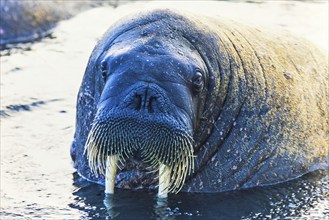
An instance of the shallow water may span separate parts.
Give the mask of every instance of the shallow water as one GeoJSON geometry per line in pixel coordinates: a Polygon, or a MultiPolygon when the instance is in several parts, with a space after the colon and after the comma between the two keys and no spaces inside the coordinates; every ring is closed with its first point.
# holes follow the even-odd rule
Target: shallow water
{"type": "MultiPolygon", "coordinates": [[[[134,8],[142,8],[147,4],[139,3],[114,9],[110,7],[95,9],[82,13],[72,19],[61,22],[52,37],[33,44],[22,46],[26,49],[16,49],[2,52],[1,63],[1,189],[1,219],[104,219],[114,217],[121,219],[271,219],[329,219],[329,171],[314,173],[293,181],[275,186],[215,194],[186,194],[170,195],[168,201],[157,201],[155,192],[135,192],[118,190],[113,197],[104,199],[103,187],[95,184],[91,184],[79,177],[71,165],[69,150],[74,130],[76,96],[88,58],[97,40],[114,20],[134,8]]],[[[328,2],[286,2],[257,3],[238,3],[222,2],[210,3],[209,7],[203,6],[205,13],[214,13],[251,23],[255,23],[273,28],[282,28],[307,38],[326,50],[328,46],[328,2]]],[[[200,2],[183,7],[200,8],[200,2]]]]}

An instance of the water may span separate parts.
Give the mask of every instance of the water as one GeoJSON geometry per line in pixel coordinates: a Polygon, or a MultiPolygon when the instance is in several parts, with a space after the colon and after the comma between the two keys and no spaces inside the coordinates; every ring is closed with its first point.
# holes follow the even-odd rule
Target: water
{"type": "Polygon", "coordinates": [[[290,217],[298,219],[306,219],[310,217],[313,219],[322,219],[329,214],[328,204],[329,200],[328,195],[329,178],[323,173],[315,173],[293,182],[282,184],[277,186],[245,190],[243,191],[212,194],[204,194],[182,193],[175,195],[171,195],[167,201],[157,201],[156,197],[154,192],[135,192],[119,190],[117,194],[112,198],[107,198],[103,201],[104,196],[102,192],[103,188],[95,185],[85,185],[84,181],[80,182],[77,176],[75,180],[81,188],[73,194],[77,196],[76,203],[70,205],[71,207],[86,211],[85,205],[88,204],[88,217],[92,218],[116,216],[120,219],[153,219],[254,219],[281,219],[286,217],[290,217]]]}
{"type": "MultiPolygon", "coordinates": [[[[22,46],[25,49],[15,49],[2,52],[1,63],[1,213],[1,219],[108,219],[112,218],[123,219],[290,219],[329,219],[329,171],[310,174],[297,180],[275,186],[232,192],[209,194],[182,193],[170,196],[167,201],[157,201],[155,192],[117,190],[113,197],[104,199],[103,187],[83,180],[75,172],[71,165],[69,150],[74,131],[76,95],[91,51],[97,40],[108,27],[113,20],[135,8],[144,8],[145,2],[138,5],[127,5],[119,9],[107,8],[94,9],[81,14],[70,20],[61,22],[52,37],[36,43],[22,46]]],[[[250,22],[256,22],[262,25],[270,24],[275,28],[284,28],[309,39],[324,49],[328,48],[328,2],[273,2],[265,4],[218,2],[210,5],[206,13],[215,13],[250,22]]]]}

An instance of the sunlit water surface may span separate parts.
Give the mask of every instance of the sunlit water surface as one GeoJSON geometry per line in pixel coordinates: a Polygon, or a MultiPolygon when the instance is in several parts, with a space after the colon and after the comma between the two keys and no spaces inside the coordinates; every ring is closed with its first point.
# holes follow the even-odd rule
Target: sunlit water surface
{"type": "MultiPolygon", "coordinates": [[[[1,59],[1,213],[1,219],[103,219],[109,218],[126,219],[273,219],[329,219],[329,177],[328,170],[307,175],[297,180],[271,187],[257,188],[242,191],[210,194],[185,194],[171,195],[167,201],[158,201],[154,192],[136,192],[117,190],[115,196],[104,199],[103,186],[88,183],[77,175],[71,165],[69,150],[74,130],[76,96],[89,55],[97,40],[117,17],[129,12],[133,8],[143,8],[146,3],[136,5],[127,5],[118,9],[108,8],[95,9],[81,14],[70,20],[61,22],[52,37],[31,45],[24,45],[24,50],[3,51],[1,59]]],[[[303,36],[325,49],[328,45],[328,2],[309,3],[284,1],[260,4],[223,2],[211,3],[208,7],[196,3],[183,6],[192,10],[205,8],[204,13],[214,13],[249,22],[276,28],[282,28],[303,36]]]]}

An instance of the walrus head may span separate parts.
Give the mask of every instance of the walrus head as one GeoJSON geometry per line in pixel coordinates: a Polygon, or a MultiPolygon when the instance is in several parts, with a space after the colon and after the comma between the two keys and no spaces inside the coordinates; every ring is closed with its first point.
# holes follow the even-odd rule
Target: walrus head
{"type": "MultiPolygon", "coordinates": [[[[156,21],[148,21],[142,26],[122,31],[117,31],[105,40],[101,41],[94,51],[87,68],[86,73],[90,71],[94,74],[90,80],[97,82],[92,86],[95,90],[92,96],[93,107],[86,116],[92,119],[91,126],[86,123],[88,130],[88,137],[85,143],[84,153],[87,157],[89,166],[94,176],[106,176],[106,182],[112,182],[116,181],[116,185],[123,188],[155,188],[157,184],[157,176],[160,188],[165,192],[177,192],[183,187],[186,177],[193,172],[194,162],[194,133],[199,123],[207,80],[207,67],[193,42],[173,25],[157,19],[156,21]]],[[[86,95],[91,86],[82,86],[78,101],[82,99],[86,100],[86,95]]],[[[81,109],[91,104],[81,105],[81,109]]],[[[85,73],[85,78],[91,76],[85,73]]],[[[113,182],[109,185],[113,189],[113,182]]],[[[84,79],[84,83],[89,79],[84,79]]],[[[110,188],[108,192],[113,192],[110,188]]]]}
{"type": "MultiPolygon", "coordinates": [[[[180,190],[187,175],[193,168],[193,132],[195,125],[199,94],[203,91],[205,66],[201,59],[196,52],[190,49],[184,53],[179,50],[176,39],[168,44],[167,40],[156,33],[151,33],[149,29],[153,29],[152,25],[142,30],[143,34],[133,41],[131,39],[131,32],[127,32],[117,37],[110,48],[100,57],[98,65],[98,75],[103,80],[104,84],[97,107],[97,111],[86,144],[86,150],[90,167],[97,176],[98,172],[105,174],[107,157],[112,161],[112,168],[118,166],[122,168],[127,167],[128,160],[139,161],[144,165],[138,165],[147,171],[157,170],[162,166],[166,166],[169,171],[160,173],[159,175],[170,175],[163,178],[169,180],[168,191],[180,190]],[[119,164],[115,163],[114,157],[119,160],[119,164]]],[[[192,45],[184,45],[186,49],[192,45]]],[[[116,170],[111,170],[113,176],[116,170]]]]}

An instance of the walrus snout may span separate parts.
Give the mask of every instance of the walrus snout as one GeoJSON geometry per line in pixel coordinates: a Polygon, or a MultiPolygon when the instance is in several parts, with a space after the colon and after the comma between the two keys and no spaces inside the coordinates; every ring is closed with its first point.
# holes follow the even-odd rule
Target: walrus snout
{"type": "Polygon", "coordinates": [[[120,110],[116,109],[108,112],[103,111],[98,114],[94,121],[86,143],[86,152],[90,168],[94,174],[98,176],[98,172],[104,175],[109,179],[106,183],[111,183],[111,186],[106,186],[106,192],[113,193],[114,182],[116,177],[116,169],[127,168],[126,160],[133,159],[141,159],[147,166],[149,170],[155,171],[159,170],[159,184],[162,185],[161,178],[164,175],[168,181],[164,188],[169,191],[178,191],[182,188],[187,175],[190,175],[194,167],[193,156],[193,139],[184,126],[171,116],[159,113],[145,114],[141,114],[137,111],[120,110]],[[136,158],[136,152],[139,156],[136,158]]]}
{"type": "Polygon", "coordinates": [[[184,100],[179,96],[174,95],[172,89],[161,85],[158,79],[152,75],[152,71],[143,69],[147,73],[137,78],[127,71],[124,78],[114,72],[105,84],[97,107],[97,111],[85,146],[85,150],[90,168],[95,175],[102,174],[106,177],[106,193],[113,193],[115,180],[125,187],[142,187],[148,184],[153,184],[154,180],[147,173],[158,172],[159,184],[159,197],[169,192],[179,191],[182,187],[186,178],[193,170],[194,166],[192,128],[192,121],[186,113],[189,105],[184,106],[184,100]],[[121,83],[123,79],[127,80],[124,88],[121,83]],[[141,186],[136,186],[137,181],[141,186]],[[117,176],[117,168],[119,168],[117,176]]]}

